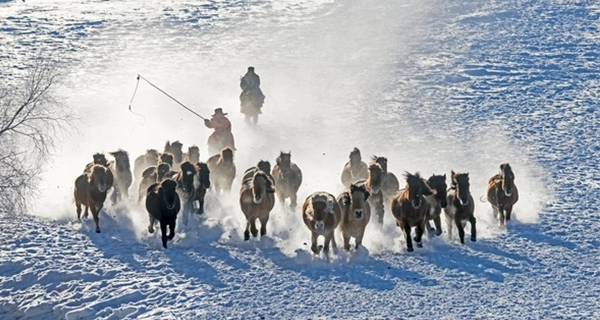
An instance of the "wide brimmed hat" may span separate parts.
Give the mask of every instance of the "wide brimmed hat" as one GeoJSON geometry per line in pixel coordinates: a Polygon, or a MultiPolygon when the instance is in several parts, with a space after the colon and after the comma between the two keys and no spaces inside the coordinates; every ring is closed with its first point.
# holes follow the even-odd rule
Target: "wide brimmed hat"
{"type": "Polygon", "coordinates": [[[223,112],[222,108],[217,108],[214,110],[214,114],[212,115],[213,117],[217,115],[222,115],[224,116],[228,114],[229,113],[223,113],[223,112]]]}

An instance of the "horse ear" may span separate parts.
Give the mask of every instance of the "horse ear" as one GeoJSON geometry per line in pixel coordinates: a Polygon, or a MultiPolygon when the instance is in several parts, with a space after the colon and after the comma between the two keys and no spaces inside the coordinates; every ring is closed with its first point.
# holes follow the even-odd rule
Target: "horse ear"
{"type": "Polygon", "coordinates": [[[370,192],[366,190],[365,189],[364,196],[365,194],[365,199],[363,200],[367,201],[368,200],[370,196],[370,192]]]}

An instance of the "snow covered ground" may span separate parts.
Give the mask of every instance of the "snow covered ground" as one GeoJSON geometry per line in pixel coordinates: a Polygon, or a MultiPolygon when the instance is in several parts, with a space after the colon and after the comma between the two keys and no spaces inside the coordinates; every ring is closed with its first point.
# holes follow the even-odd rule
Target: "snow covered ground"
{"type": "Polygon", "coordinates": [[[92,1],[0,1],[0,86],[18,82],[33,57],[48,56],[65,65],[69,82],[61,92],[80,119],[77,130],[66,132],[44,181],[42,197],[33,200],[31,215],[0,214],[0,319],[152,319],[156,318],[243,319],[587,319],[600,318],[599,190],[600,161],[598,93],[600,88],[600,5],[594,1],[443,1],[439,0],[329,1],[322,0],[92,1]],[[280,150],[288,150],[305,175],[300,200],[314,191],[342,192],[339,174],[353,147],[360,147],[364,158],[374,154],[386,156],[392,173],[420,171],[424,175],[469,171],[473,196],[478,199],[502,162],[511,162],[521,198],[505,231],[498,228],[489,203],[476,202],[478,242],[462,245],[445,235],[424,240],[424,247],[409,253],[388,210],[383,228],[369,225],[363,251],[315,256],[309,250],[310,235],[297,212],[275,205],[266,238],[243,242],[244,219],[236,198],[239,176],[231,196],[208,195],[206,216],[177,227],[177,238],[165,251],[158,237],[146,234],[147,212],[133,201],[115,207],[108,205],[100,218],[102,234],[95,234],[92,220],[77,221],[72,198],[73,181],[94,153],[124,149],[134,158],[149,148],[161,149],[167,139],[200,146],[203,160],[207,158],[206,140],[210,132],[200,120],[142,81],[130,112],[128,108],[139,73],[205,117],[221,105],[232,120],[237,149],[236,164],[239,172],[265,158],[273,163],[280,150]],[[255,66],[267,98],[258,128],[248,128],[238,110],[239,78],[250,64],[255,66]]]}

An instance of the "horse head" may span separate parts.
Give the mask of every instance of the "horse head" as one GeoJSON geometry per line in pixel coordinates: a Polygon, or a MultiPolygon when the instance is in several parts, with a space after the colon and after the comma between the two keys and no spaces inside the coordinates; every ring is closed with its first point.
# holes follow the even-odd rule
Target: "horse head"
{"type": "Polygon", "coordinates": [[[509,197],[512,195],[514,186],[514,181],[515,177],[511,167],[509,163],[504,163],[500,165],[500,166],[502,185],[502,189],[505,195],[505,196],[509,197]]]}
{"type": "Polygon", "coordinates": [[[276,164],[281,168],[285,169],[289,169],[291,166],[291,152],[286,153],[282,152],[280,152],[280,154],[278,158],[276,160],[276,164]]]}
{"type": "Polygon", "coordinates": [[[191,163],[195,163],[199,162],[200,156],[199,147],[195,145],[188,147],[188,159],[191,163]]]}
{"type": "Polygon", "coordinates": [[[368,176],[367,181],[371,190],[372,194],[378,194],[380,190],[382,184],[383,176],[383,170],[379,164],[377,163],[372,163],[368,168],[368,176]]]}
{"type": "Polygon", "coordinates": [[[233,163],[233,151],[230,147],[226,147],[221,150],[219,162],[228,163],[233,163]]]}
{"type": "Polygon", "coordinates": [[[88,178],[89,183],[91,188],[101,193],[105,193],[108,188],[108,174],[107,172],[109,169],[102,165],[94,165],[88,178]]]}
{"type": "Polygon", "coordinates": [[[160,184],[159,193],[161,196],[167,209],[172,211],[176,206],[179,198],[176,191],[177,187],[177,183],[171,179],[164,179],[160,184]]]}
{"type": "Polygon", "coordinates": [[[173,165],[174,157],[170,152],[165,152],[160,155],[160,162],[163,163],[169,164],[172,168],[173,165]]]}
{"type": "Polygon", "coordinates": [[[349,156],[349,158],[351,166],[359,165],[362,160],[361,153],[359,149],[355,147],[350,153],[349,156]]]}
{"type": "Polygon", "coordinates": [[[149,163],[154,164],[158,163],[160,158],[160,153],[155,149],[147,149],[145,155],[145,160],[147,164],[149,163]]]}
{"type": "Polygon", "coordinates": [[[369,199],[370,194],[365,185],[363,184],[355,185],[353,182],[350,186],[350,196],[352,207],[352,211],[356,219],[363,219],[365,212],[365,208],[368,204],[365,202],[369,199]]]}
{"type": "Polygon", "coordinates": [[[128,154],[127,152],[121,149],[117,151],[109,153],[115,158],[116,166],[117,170],[120,171],[126,171],[130,169],[130,164],[128,154]]]}
{"type": "Polygon", "coordinates": [[[383,157],[374,155],[372,158],[372,160],[374,163],[378,163],[381,167],[384,174],[387,173],[387,167],[388,169],[387,162],[388,161],[386,157],[383,157]]]}
{"type": "Polygon", "coordinates": [[[199,186],[205,189],[211,188],[210,187],[210,171],[208,167],[207,163],[202,162],[198,162],[197,164],[196,162],[196,167],[198,174],[198,176],[199,186]]]}
{"type": "Polygon", "coordinates": [[[271,172],[271,165],[269,161],[265,160],[260,160],[257,165],[258,169],[266,173],[267,173],[271,172]]]}
{"type": "Polygon", "coordinates": [[[427,184],[435,193],[435,198],[442,208],[446,208],[447,204],[447,192],[446,175],[435,175],[435,174],[428,178],[427,184]]]}
{"type": "Polygon", "coordinates": [[[272,189],[271,181],[266,174],[262,171],[259,170],[254,173],[252,180],[252,189],[253,199],[254,203],[259,204],[262,202],[263,198],[265,198],[270,189],[272,189]]]}
{"type": "Polygon", "coordinates": [[[327,194],[322,192],[318,192],[320,193],[313,194],[310,199],[310,206],[307,213],[311,218],[314,224],[314,228],[320,231],[325,229],[327,220],[329,220],[329,215],[335,215],[334,204],[335,200],[327,194]]]}
{"type": "Polygon", "coordinates": [[[194,177],[196,173],[196,169],[194,165],[188,161],[184,161],[186,162],[181,163],[180,167],[181,171],[180,172],[181,177],[182,178],[178,179],[181,187],[184,192],[188,193],[193,192],[194,188],[194,177]]]}
{"type": "Polygon", "coordinates": [[[433,192],[427,185],[424,181],[419,172],[412,174],[406,171],[404,175],[405,176],[407,185],[406,184],[405,192],[408,191],[408,199],[414,209],[420,208],[424,200],[423,196],[432,195],[433,192]]]}
{"type": "Polygon", "coordinates": [[[97,153],[93,155],[93,164],[98,164],[107,167],[108,165],[108,161],[103,153],[97,153]]]}
{"type": "Polygon", "coordinates": [[[469,204],[470,186],[469,178],[468,173],[457,173],[451,170],[452,183],[452,187],[455,191],[455,196],[458,198],[460,205],[465,206],[469,204]]]}
{"type": "Polygon", "coordinates": [[[158,181],[162,181],[169,172],[171,172],[171,166],[167,163],[160,163],[157,167],[157,179],[158,181]]]}

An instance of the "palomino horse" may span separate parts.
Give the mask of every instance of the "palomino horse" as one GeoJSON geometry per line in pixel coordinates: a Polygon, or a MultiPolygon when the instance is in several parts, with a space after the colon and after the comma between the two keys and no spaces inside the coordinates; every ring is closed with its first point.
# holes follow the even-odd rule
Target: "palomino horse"
{"type": "Polygon", "coordinates": [[[314,192],[306,198],[302,206],[302,217],[305,224],[311,232],[311,249],[315,254],[319,254],[320,249],[317,245],[318,236],[324,236],[324,241],[323,250],[328,253],[330,242],[333,248],[337,247],[335,242],[334,231],[341,221],[342,215],[340,207],[334,196],[327,192],[314,192]]]}
{"type": "MultiPolygon", "coordinates": [[[[145,154],[139,156],[135,159],[134,164],[134,176],[137,182],[141,179],[143,173],[147,168],[151,166],[155,166],[159,164],[159,160],[160,154],[156,149],[147,149],[145,154]]],[[[146,191],[144,189],[144,194],[146,191]]]]}
{"type": "Polygon", "coordinates": [[[193,208],[193,203],[195,195],[195,190],[194,186],[195,182],[196,169],[194,165],[188,161],[186,161],[180,164],[180,171],[172,178],[177,184],[177,191],[181,200],[183,207],[184,223],[187,224],[188,215],[192,212],[193,208]]]}
{"type": "Polygon", "coordinates": [[[353,182],[357,185],[365,185],[366,189],[369,191],[370,195],[368,202],[371,208],[371,212],[375,214],[377,221],[380,225],[383,224],[384,214],[384,201],[383,194],[381,191],[382,175],[383,171],[380,165],[376,163],[374,163],[368,166],[368,175],[367,179],[360,180],[353,182]]]}
{"type": "Polygon", "coordinates": [[[345,188],[349,188],[350,184],[353,182],[364,179],[367,179],[368,173],[368,167],[366,163],[362,161],[361,153],[359,149],[355,147],[350,153],[349,157],[349,161],[344,165],[341,176],[341,181],[345,188]]]}
{"type": "Polygon", "coordinates": [[[388,204],[392,197],[399,189],[399,182],[396,176],[392,173],[388,171],[388,161],[386,157],[378,156],[372,156],[372,161],[380,165],[382,169],[382,182],[381,187],[383,194],[384,202],[388,204]]]}
{"type": "Polygon", "coordinates": [[[177,188],[177,183],[170,179],[166,179],[159,183],[155,184],[149,187],[147,191],[146,204],[146,208],[149,214],[150,223],[148,227],[149,233],[154,233],[154,224],[158,221],[160,225],[162,245],[166,250],[167,246],[167,240],[171,240],[174,239],[177,216],[181,207],[180,200],[176,190],[177,188]],[[169,227],[169,233],[167,236],[167,227],[169,227]]]}
{"type": "Polygon", "coordinates": [[[474,216],[474,202],[470,192],[470,185],[468,173],[456,173],[451,170],[451,189],[447,196],[448,205],[444,210],[446,217],[449,239],[452,239],[452,230],[453,222],[457,227],[461,244],[464,244],[464,237],[465,235],[464,228],[468,220],[471,225],[471,241],[476,241],[476,219],[474,216]]]}
{"type": "Polygon", "coordinates": [[[232,185],[236,172],[236,168],[233,157],[233,150],[228,147],[221,149],[220,154],[212,156],[206,161],[211,174],[212,180],[212,184],[217,193],[230,193],[232,185]]]}
{"type": "Polygon", "coordinates": [[[269,178],[263,171],[257,171],[249,178],[243,180],[240,191],[239,201],[242,211],[247,219],[246,228],[244,234],[244,240],[249,240],[251,232],[253,237],[257,237],[258,231],[256,224],[256,219],[259,219],[261,226],[260,233],[263,237],[266,233],[266,226],[269,219],[270,211],[274,208],[275,197],[272,191],[273,187],[269,178]]]}
{"type": "Polygon", "coordinates": [[[442,232],[441,219],[441,215],[442,209],[446,208],[447,204],[447,192],[446,175],[437,175],[433,174],[427,181],[427,185],[434,191],[433,195],[426,196],[426,199],[429,206],[429,210],[427,214],[426,221],[427,221],[426,225],[428,234],[431,234],[431,231],[434,230],[429,221],[433,220],[435,227],[435,234],[439,236],[442,232]]]}
{"type": "Polygon", "coordinates": [[[401,228],[405,238],[407,247],[407,251],[412,252],[413,248],[411,233],[412,228],[416,227],[416,234],[414,239],[418,247],[422,247],[421,241],[424,230],[427,215],[429,207],[425,197],[433,194],[433,192],[427,185],[418,172],[414,175],[405,171],[406,185],[403,191],[397,193],[394,197],[391,204],[392,213],[397,221],[397,225],[401,228]]]}
{"type": "Polygon", "coordinates": [[[93,165],[88,172],[81,175],[75,180],[74,197],[74,201],[76,205],[77,219],[81,220],[81,205],[85,206],[84,218],[88,217],[88,211],[90,209],[95,223],[97,233],[100,233],[99,220],[99,213],[103,206],[106,196],[108,184],[108,173],[110,170],[104,166],[100,165],[93,165]]]}
{"type": "Polygon", "coordinates": [[[197,173],[195,177],[194,187],[195,189],[195,194],[193,206],[197,214],[203,214],[204,212],[205,195],[211,184],[210,181],[210,171],[206,163],[202,162],[198,162],[195,166],[197,173]]]}
{"type": "Polygon", "coordinates": [[[283,206],[286,198],[290,198],[290,206],[293,210],[297,205],[297,192],[302,183],[302,173],[298,166],[291,162],[291,153],[280,152],[280,156],[276,159],[276,164],[273,168],[272,175],[275,180],[276,190],[276,194],[283,206]]]}
{"type": "Polygon", "coordinates": [[[116,159],[109,162],[109,167],[113,174],[114,178],[114,189],[111,195],[111,199],[114,204],[123,199],[128,197],[128,190],[131,185],[133,181],[133,176],[131,171],[129,159],[128,154],[126,151],[119,149],[118,151],[109,153],[116,159]]]}
{"type": "Polygon", "coordinates": [[[170,163],[171,167],[175,169],[175,170],[179,169],[179,165],[183,162],[183,152],[182,148],[183,144],[181,142],[177,141],[172,142],[167,141],[165,144],[164,149],[164,153],[169,153],[173,155],[173,163],[170,163]]]}
{"type": "Polygon", "coordinates": [[[509,163],[504,163],[500,165],[500,173],[495,175],[489,179],[487,190],[487,198],[492,206],[494,217],[499,219],[500,226],[504,227],[506,221],[510,220],[513,206],[519,199],[518,190],[514,182],[515,176],[509,163]]]}
{"type": "Polygon", "coordinates": [[[355,249],[358,249],[361,244],[367,224],[369,223],[371,214],[370,207],[367,202],[370,194],[364,185],[358,186],[352,183],[349,190],[342,193],[338,196],[337,200],[341,210],[341,221],[339,227],[341,229],[343,237],[345,250],[350,250],[350,238],[355,237],[355,249]]]}

